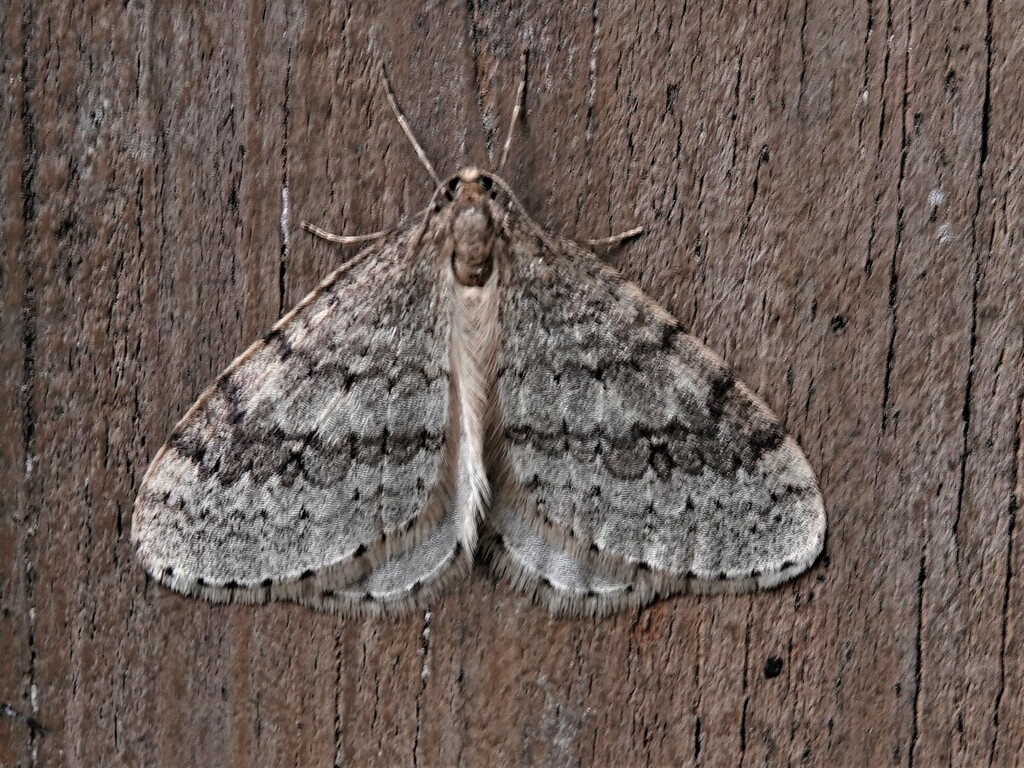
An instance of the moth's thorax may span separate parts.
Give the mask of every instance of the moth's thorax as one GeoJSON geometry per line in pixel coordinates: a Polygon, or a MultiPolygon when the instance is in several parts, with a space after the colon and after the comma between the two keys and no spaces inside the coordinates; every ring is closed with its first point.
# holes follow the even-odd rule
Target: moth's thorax
{"type": "Polygon", "coordinates": [[[494,185],[492,178],[474,168],[466,168],[449,180],[444,194],[451,201],[441,214],[444,218],[441,245],[444,253],[450,257],[455,278],[460,285],[478,287],[485,284],[493,271],[494,251],[499,229],[495,216],[494,185]]]}

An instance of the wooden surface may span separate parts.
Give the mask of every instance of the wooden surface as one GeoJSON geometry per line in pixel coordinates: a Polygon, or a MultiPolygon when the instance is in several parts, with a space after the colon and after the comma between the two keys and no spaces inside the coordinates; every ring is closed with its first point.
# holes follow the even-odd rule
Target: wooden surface
{"type": "Polygon", "coordinates": [[[0,765],[552,765],[1015,765],[1024,746],[1024,544],[1018,508],[1024,493],[1024,242],[1024,32],[1020,2],[731,4],[612,4],[389,3],[387,12],[327,3],[68,3],[3,0],[0,304],[0,765]],[[386,61],[409,119],[442,174],[494,155],[510,111],[522,46],[531,51],[527,109],[506,175],[537,220],[550,229],[586,239],[641,224],[648,234],[607,258],[704,338],[784,417],[818,471],[829,511],[830,533],[823,561],[794,583],[754,596],[683,597],[603,621],[555,620],[481,569],[428,613],[401,620],[350,621],[289,605],[226,608],[186,599],[146,582],[127,541],[134,492],[153,454],[206,382],[354,249],[334,248],[299,231],[302,218],[351,234],[383,228],[421,209],[431,188],[378,89],[376,62],[386,61]]]}

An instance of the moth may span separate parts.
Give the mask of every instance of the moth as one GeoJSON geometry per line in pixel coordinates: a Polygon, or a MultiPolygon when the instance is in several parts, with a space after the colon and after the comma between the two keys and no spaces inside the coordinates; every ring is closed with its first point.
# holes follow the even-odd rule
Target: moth
{"type": "MultiPolygon", "coordinates": [[[[409,128],[385,75],[385,92],[414,148],[438,186],[428,207],[408,223],[382,235],[328,278],[229,366],[183,417],[142,479],[130,535],[146,572],[169,588],[216,601],[261,602],[278,598],[353,615],[407,612],[421,607],[470,570],[477,557],[557,614],[602,615],[687,590],[740,590],[775,586],[809,568],[823,547],[826,524],[821,493],[804,454],[764,403],[671,315],[583,246],[545,231],[531,219],[501,176],[469,166],[442,182],[409,128]]],[[[511,125],[523,100],[524,75],[511,125]]],[[[509,154],[510,128],[499,170],[509,154]]]]}

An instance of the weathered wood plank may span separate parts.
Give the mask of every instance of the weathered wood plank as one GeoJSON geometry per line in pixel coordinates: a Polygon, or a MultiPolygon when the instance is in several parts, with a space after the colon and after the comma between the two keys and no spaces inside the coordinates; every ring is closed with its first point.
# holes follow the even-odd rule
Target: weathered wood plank
{"type": "Polygon", "coordinates": [[[149,4],[83,8],[11,2],[3,19],[3,257],[0,270],[0,460],[0,765],[459,765],[1016,764],[1024,747],[1024,676],[1020,504],[1024,494],[1024,342],[1022,52],[1019,4],[759,4],[752,7],[453,4],[326,7],[149,4]],[[502,142],[524,45],[531,51],[527,109],[506,175],[537,220],[556,231],[587,238],[643,224],[646,236],[607,258],[693,328],[782,414],[819,471],[832,525],[825,558],[807,575],[776,591],[749,596],[683,597],[604,621],[554,620],[481,569],[428,613],[402,620],[350,621],[292,606],[215,607],[150,586],[132,561],[127,531],[135,489],[153,453],[205,383],[352,251],[309,239],[297,226],[305,218],[348,233],[377,230],[421,209],[431,190],[378,88],[376,62],[386,61],[403,107],[439,171],[490,161],[502,142]]]}
{"type": "Polygon", "coordinates": [[[22,192],[33,185],[35,170],[32,160],[35,129],[25,103],[30,97],[23,74],[28,59],[17,6],[3,22],[3,50],[16,53],[3,56],[0,74],[10,85],[0,113],[0,133],[4,138],[4,154],[21,162],[3,162],[3,192],[0,208],[2,239],[0,266],[0,391],[4,405],[0,415],[0,620],[0,644],[4,648],[0,665],[0,765],[13,765],[29,761],[40,738],[32,696],[35,668],[33,627],[29,615],[35,575],[26,554],[28,541],[33,539],[35,511],[29,482],[34,437],[29,431],[33,422],[32,405],[33,354],[35,343],[35,297],[30,288],[34,263],[30,250],[30,223],[34,216],[34,199],[22,192]]]}

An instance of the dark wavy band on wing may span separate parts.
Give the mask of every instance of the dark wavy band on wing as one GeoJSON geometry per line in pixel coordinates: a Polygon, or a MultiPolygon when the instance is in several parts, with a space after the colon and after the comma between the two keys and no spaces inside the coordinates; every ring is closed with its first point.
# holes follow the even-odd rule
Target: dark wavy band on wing
{"type": "MultiPolygon", "coordinates": [[[[688,579],[723,579],[764,587],[802,571],[815,559],[824,541],[824,511],[816,481],[801,451],[764,404],[729,371],[717,356],[684,331],[674,318],[591,254],[569,243],[512,237],[519,244],[502,274],[501,347],[498,375],[502,443],[509,481],[503,488],[534,516],[531,530],[572,557],[569,570],[582,576],[630,580],[630,569],[646,569],[673,583],[688,579]]],[[[521,533],[519,540],[540,547],[536,539],[521,533]]]]}
{"type": "Polygon", "coordinates": [[[453,446],[449,446],[448,282],[438,278],[444,265],[428,242],[416,253],[407,252],[419,224],[365,251],[335,273],[228,368],[182,420],[146,475],[136,503],[132,538],[149,573],[171,587],[215,599],[259,600],[301,592],[301,581],[326,579],[340,585],[359,577],[441,521],[448,501],[453,446]]]}

